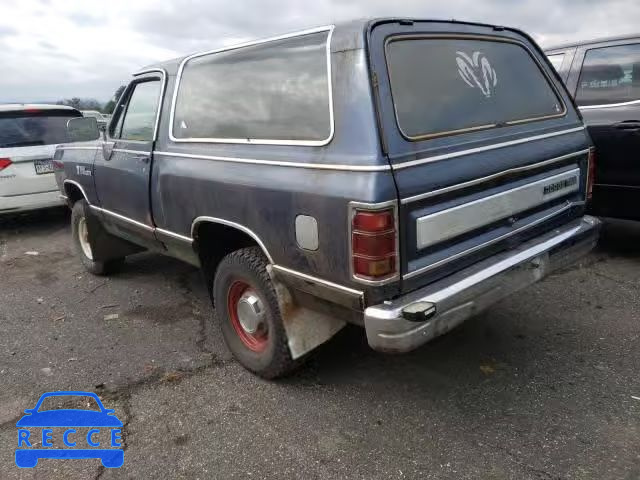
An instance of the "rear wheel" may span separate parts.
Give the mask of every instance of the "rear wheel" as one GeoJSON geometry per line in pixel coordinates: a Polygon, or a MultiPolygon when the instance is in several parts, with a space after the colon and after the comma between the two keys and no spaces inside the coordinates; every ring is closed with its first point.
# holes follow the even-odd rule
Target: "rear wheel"
{"type": "Polygon", "coordinates": [[[235,251],[225,257],[218,266],[213,283],[213,294],[216,316],[218,320],[226,343],[236,359],[246,368],[264,378],[272,379],[289,373],[299,364],[291,358],[276,294],[266,268],[268,262],[258,247],[252,247],[235,251]]]}
{"type": "Polygon", "coordinates": [[[72,236],[76,252],[80,258],[85,268],[91,273],[95,275],[106,275],[118,269],[124,262],[124,258],[119,258],[106,261],[95,261],[89,235],[90,222],[88,220],[88,203],[84,199],[76,202],[72,209],[71,221],[72,225],[72,236]]]}

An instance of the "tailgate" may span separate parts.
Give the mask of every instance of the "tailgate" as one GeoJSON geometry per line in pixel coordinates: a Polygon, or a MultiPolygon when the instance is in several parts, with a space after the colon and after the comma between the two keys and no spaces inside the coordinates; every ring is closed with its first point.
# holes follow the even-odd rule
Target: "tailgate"
{"type": "Polygon", "coordinates": [[[568,222],[583,214],[590,143],[581,120],[563,86],[539,49],[523,33],[498,27],[452,22],[386,21],[373,24],[369,32],[369,51],[384,147],[394,174],[399,196],[400,248],[403,292],[412,290],[568,222]]]}

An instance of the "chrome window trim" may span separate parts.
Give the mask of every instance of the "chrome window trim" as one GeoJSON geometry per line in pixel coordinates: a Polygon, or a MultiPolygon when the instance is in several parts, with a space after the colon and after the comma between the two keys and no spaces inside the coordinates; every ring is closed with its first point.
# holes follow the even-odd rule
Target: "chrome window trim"
{"type": "Polygon", "coordinates": [[[399,228],[400,230],[398,211],[398,204],[397,200],[390,200],[385,202],[371,203],[356,201],[351,201],[348,203],[347,218],[348,249],[347,256],[349,263],[349,271],[351,279],[359,283],[371,286],[380,286],[395,282],[400,279],[400,272],[402,267],[400,257],[399,228]],[[357,276],[354,271],[353,265],[352,242],[352,234],[353,230],[352,221],[355,210],[359,208],[363,210],[374,211],[390,208],[389,207],[393,208],[395,231],[396,270],[396,272],[393,276],[377,280],[370,280],[357,276]]]}
{"type": "Polygon", "coordinates": [[[397,128],[403,138],[410,142],[417,142],[447,136],[457,135],[465,133],[496,128],[499,124],[488,124],[466,127],[449,131],[430,133],[413,136],[406,135],[401,127],[391,85],[391,72],[387,58],[387,46],[394,41],[402,41],[420,39],[472,39],[483,41],[490,41],[515,44],[525,49],[540,71],[563,108],[562,112],[535,117],[512,120],[503,123],[507,125],[517,125],[567,116],[568,110],[567,106],[559,90],[551,77],[545,69],[542,63],[533,52],[525,43],[515,39],[491,35],[465,34],[442,34],[438,33],[424,34],[392,35],[385,40],[384,49],[385,63],[389,82],[390,94],[393,105],[394,115],[397,128]]]}
{"type": "Polygon", "coordinates": [[[63,186],[68,183],[78,187],[86,201],[91,205],[85,192],[82,186],[76,181],[68,179],[63,180],[63,186]]]}
{"type": "Polygon", "coordinates": [[[577,106],[581,110],[588,110],[606,108],[612,108],[624,106],[635,105],[640,104],[640,99],[635,100],[617,103],[607,104],[588,105],[582,106],[577,106]]]}
{"type": "Polygon", "coordinates": [[[254,145],[277,145],[300,146],[324,146],[332,141],[335,131],[331,58],[331,42],[335,25],[328,25],[287,34],[225,47],[218,49],[193,54],[184,58],[179,65],[173,92],[169,121],[169,139],[175,143],[218,143],[254,145]],[[328,81],[328,93],[330,130],[328,138],[324,140],[293,140],[245,139],[193,138],[179,139],[174,136],[174,126],[175,112],[179,88],[184,68],[189,60],[218,53],[254,46],[275,41],[293,38],[321,32],[329,32],[326,42],[326,58],[328,81]]]}
{"type": "Polygon", "coordinates": [[[204,222],[217,223],[235,228],[249,235],[255,240],[263,251],[271,264],[275,263],[273,260],[265,245],[257,234],[247,227],[238,223],[220,218],[216,217],[202,216],[198,216],[193,221],[191,227],[191,237],[195,239],[194,231],[197,224],[204,222]]]}
{"type": "MultiPolygon", "coordinates": [[[[130,88],[132,84],[144,83],[138,78],[147,74],[160,73],[160,82],[161,80],[160,92],[154,127],[153,137],[151,141],[154,143],[157,141],[162,106],[164,102],[167,79],[167,73],[165,69],[161,68],[151,68],[133,74],[134,79],[129,83],[118,100],[113,110],[115,112],[124,106],[125,98],[128,102],[127,92],[130,88]]],[[[109,128],[112,122],[110,121],[106,130],[106,141],[113,142],[121,142],[145,144],[150,142],[148,141],[144,141],[127,139],[115,138],[110,136],[109,128]]],[[[126,110],[121,114],[126,115],[126,110]]],[[[112,120],[116,117],[112,116],[112,120]]]]}
{"type": "Polygon", "coordinates": [[[513,140],[455,152],[427,157],[420,159],[394,164],[393,169],[397,170],[452,158],[474,154],[529,142],[573,133],[585,130],[586,126],[582,126],[569,129],[513,140]]]}
{"type": "Polygon", "coordinates": [[[406,204],[447,193],[477,185],[509,175],[516,173],[532,170],[563,161],[564,160],[578,156],[588,154],[589,148],[579,151],[553,158],[536,163],[520,167],[516,167],[487,176],[472,180],[424,193],[401,199],[401,204],[406,204]]]}
{"type": "Polygon", "coordinates": [[[154,144],[157,140],[160,119],[161,117],[161,112],[162,106],[164,102],[165,92],[167,80],[167,73],[165,69],[161,68],[152,68],[137,72],[132,76],[137,77],[147,74],[156,72],[161,74],[161,87],[158,105],[154,127],[153,140],[154,144]]]}
{"type": "Polygon", "coordinates": [[[156,229],[155,228],[125,216],[100,207],[95,206],[90,204],[90,208],[97,211],[113,217],[141,228],[147,231],[152,232],[156,229]]]}
{"type": "Polygon", "coordinates": [[[581,170],[573,164],[572,169],[553,175],[465,203],[431,213],[420,217],[415,220],[416,235],[416,248],[420,250],[468,233],[492,223],[500,221],[541,205],[552,200],[577,192],[581,188],[580,181],[581,170]],[[557,182],[570,179],[575,179],[575,183],[571,187],[544,195],[542,187],[551,182],[557,182]],[[458,221],[450,225],[451,220],[446,220],[447,216],[457,217],[458,221]],[[425,239],[425,231],[435,230],[436,235],[429,235],[425,239]],[[530,193],[534,195],[533,203],[529,197],[530,193]],[[518,203],[523,199],[527,199],[527,203],[518,203]]]}
{"type": "Polygon", "coordinates": [[[388,171],[392,168],[388,165],[366,166],[339,164],[324,164],[281,161],[229,157],[180,153],[177,152],[153,151],[153,155],[162,155],[172,157],[188,158],[226,162],[243,164],[262,165],[285,167],[325,170],[334,170],[356,172],[369,172],[388,171]]]}
{"type": "Polygon", "coordinates": [[[310,275],[275,264],[271,266],[274,269],[296,277],[300,278],[304,280],[320,284],[338,290],[342,291],[351,295],[363,296],[363,291],[344,286],[339,284],[310,275]]]}
{"type": "Polygon", "coordinates": [[[420,268],[403,275],[403,280],[407,280],[422,274],[470,254],[481,249],[504,240],[512,236],[534,227],[576,206],[584,205],[584,201],[573,202],[567,201],[562,207],[547,215],[537,220],[496,238],[475,246],[451,256],[420,268]]]}

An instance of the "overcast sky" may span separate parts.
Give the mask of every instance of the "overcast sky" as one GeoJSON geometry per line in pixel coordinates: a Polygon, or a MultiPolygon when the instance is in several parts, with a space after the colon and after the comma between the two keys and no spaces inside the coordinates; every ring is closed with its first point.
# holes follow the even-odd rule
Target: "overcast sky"
{"type": "Polygon", "coordinates": [[[183,0],[0,0],[0,101],[48,101],[76,96],[95,98],[102,102],[109,100],[116,88],[127,81],[131,73],[147,64],[206,49],[352,18],[379,16],[405,16],[425,18],[470,20],[519,27],[530,33],[543,45],[577,39],[640,32],[640,0],[437,0],[183,0]]]}

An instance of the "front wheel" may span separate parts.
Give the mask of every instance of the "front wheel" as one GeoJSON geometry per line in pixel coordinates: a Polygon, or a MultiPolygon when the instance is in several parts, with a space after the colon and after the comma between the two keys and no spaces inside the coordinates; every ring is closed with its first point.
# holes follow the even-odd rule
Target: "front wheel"
{"type": "Polygon", "coordinates": [[[239,249],[226,256],[218,266],[213,285],[213,296],[216,314],[226,343],[234,356],[244,367],[262,377],[269,379],[283,376],[292,371],[298,364],[291,357],[275,290],[266,269],[267,261],[258,247],[239,249]]]}
{"type": "Polygon", "coordinates": [[[73,242],[77,253],[86,270],[95,275],[106,275],[118,269],[124,263],[124,258],[119,258],[106,261],[95,261],[90,240],[89,229],[88,212],[89,206],[85,199],[76,202],[73,207],[71,217],[73,242]]]}

